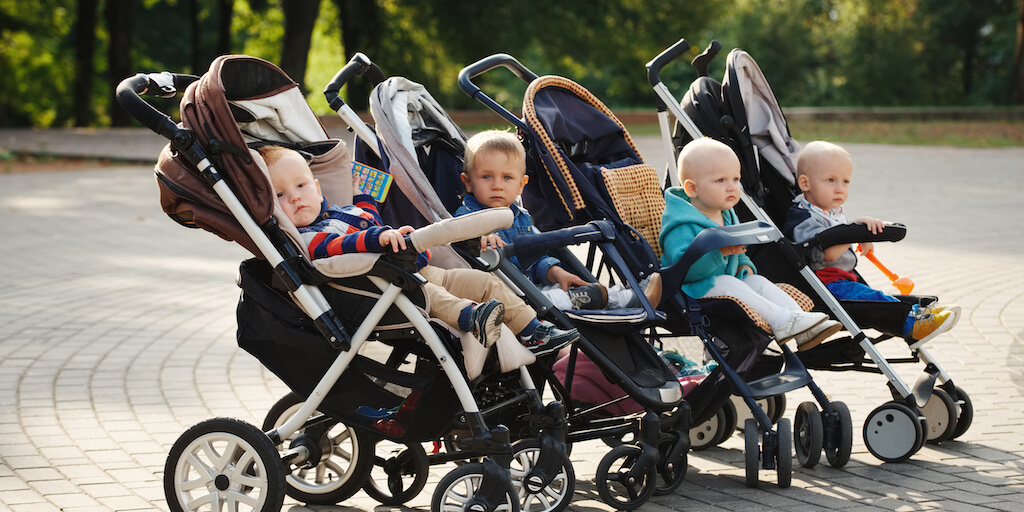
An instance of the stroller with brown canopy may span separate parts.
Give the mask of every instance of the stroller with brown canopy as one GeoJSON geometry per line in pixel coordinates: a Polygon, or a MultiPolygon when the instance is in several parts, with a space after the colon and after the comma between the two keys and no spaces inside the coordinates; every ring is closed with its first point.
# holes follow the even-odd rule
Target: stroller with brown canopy
{"type": "MultiPolygon", "coordinates": [[[[119,103],[146,126],[169,140],[155,169],[164,211],[183,226],[203,229],[246,247],[255,257],[242,263],[239,274],[238,343],[285,383],[293,392],[270,411],[264,430],[238,419],[218,418],[203,421],[184,432],[172,446],[165,465],[164,490],[170,510],[280,510],[285,494],[310,503],[337,503],[363,488],[371,466],[375,438],[410,444],[437,439],[457,427],[469,433],[461,439],[458,460],[474,458],[479,461],[457,467],[442,478],[431,500],[433,511],[453,503],[478,510],[519,510],[519,501],[508,471],[513,452],[507,427],[489,427],[476,397],[501,388],[508,403],[535,405],[538,416],[564,416],[557,405],[545,409],[526,369],[489,356],[477,375],[469,376],[462,348],[478,342],[426,317],[429,305],[414,264],[415,254],[431,247],[478,236],[511,223],[511,212],[493,209],[471,219],[438,222],[408,235],[409,250],[393,254],[350,254],[311,261],[295,227],[279,209],[262,157],[249,145],[272,142],[304,151],[331,201],[352,201],[351,161],[344,142],[330,139],[299,93],[297,84],[271,63],[249,56],[222,56],[200,77],[167,73],[137,75],[122,81],[116,92],[119,103]],[[172,96],[184,88],[179,126],[139,94],[172,96]]],[[[423,489],[428,469],[420,453],[412,451],[403,459],[402,474],[415,477],[385,488],[386,498],[400,502],[423,489]]]]}

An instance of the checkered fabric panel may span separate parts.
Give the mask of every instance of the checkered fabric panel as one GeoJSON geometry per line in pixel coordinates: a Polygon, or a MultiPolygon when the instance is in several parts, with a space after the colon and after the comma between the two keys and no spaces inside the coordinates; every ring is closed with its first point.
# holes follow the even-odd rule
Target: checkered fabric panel
{"type": "Polygon", "coordinates": [[[662,252],[659,242],[660,227],[665,201],[655,169],[651,165],[643,164],[614,169],[602,168],[602,175],[616,211],[622,220],[640,232],[657,256],[661,256],[662,252]]]}
{"type": "Polygon", "coordinates": [[[808,312],[812,310],[814,305],[813,300],[794,286],[787,283],[776,283],[777,286],[792,297],[797,303],[803,311],[808,312]]]}
{"type": "Polygon", "coordinates": [[[706,299],[725,299],[732,300],[740,306],[757,327],[770,334],[772,332],[770,327],[761,315],[741,300],[731,296],[715,296],[713,297],[703,297],[706,299]]]}

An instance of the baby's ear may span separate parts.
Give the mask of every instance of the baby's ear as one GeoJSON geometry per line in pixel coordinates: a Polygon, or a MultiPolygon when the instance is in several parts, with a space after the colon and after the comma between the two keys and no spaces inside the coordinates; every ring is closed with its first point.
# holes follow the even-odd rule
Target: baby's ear
{"type": "Polygon", "coordinates": [[[465,190],[467,193],[471,192],[470,187],[470,179],[468,175],[464,172],[463,172],[459,174],[462,181],[464,184],[465,190]]]}
{"type": "Polygon", "coordinates": [[[695,195],[696,189],[695,182],[689,179],[684,180],[682,185],[685,193],[691,198],[695,195]]]}
{"type": "Polygon", "coordinates": [[[797,177],[797,184],[800,189],[805,192],[809,190],[809,179],[806,174],[802,174],[797,177]]]}

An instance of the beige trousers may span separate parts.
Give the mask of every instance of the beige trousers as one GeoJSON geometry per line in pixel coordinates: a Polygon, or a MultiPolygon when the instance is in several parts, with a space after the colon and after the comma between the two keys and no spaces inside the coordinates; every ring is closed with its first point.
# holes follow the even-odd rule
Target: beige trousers
{"type": "Polygon", "coordinates": [[[504,322],[512,332],[518,334],[536,317],[535,311],[507,287],[503,281],[494,274],[474,269],[444,269],[428,265],[419,271],[429,282],[423,287],[430,304],[429,314],[457,328],[460,311],[473,304],[495,299],[503,303],[505,307],[504,322]]]}

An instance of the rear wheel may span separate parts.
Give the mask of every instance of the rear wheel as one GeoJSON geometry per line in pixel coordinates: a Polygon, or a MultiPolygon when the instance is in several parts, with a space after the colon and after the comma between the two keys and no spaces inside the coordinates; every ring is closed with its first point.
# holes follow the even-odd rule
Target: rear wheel
{"type": "Polygon", "coordinates": [[[955,396],[953,396],[958,408],[958,418],[951,438],[956,439],[966,432],[971,425],[973,421],[974,412],[972,403],[967,393],[962,389],[958,387],[955,390],[955,396]]]}
{"type": "MultiPolygon", "coordinates": [[[[367,434],[358,432],[344,424],[328,418],[324,423],[301,429],[280,444],[277,449],[283,451],[294,442],[309,442],[320,450],[319,456],[305,465],[293,468],[286,478],[286,495],[309,504],[326,505],[338,503],[349,498],[362,488],[368,478],[372,464],[373,445],[367,434]]],[[[297,394],[289,393],[277,402],[267,414],[263,424],[264,431],[269,431],[282,425],[302,407],[303,401],[297,394]]]]}
{"type": "Polygon", "coordinates": [[[921,411],[927,420],[926,442],[936,444],[952,438],[956,428],[958,414],[956,404],[952,398],[942,388],[934,388],[929,399],[921,411]]]}
{"type": "Polygon", "coordinates": [[[536,438],[519,440],[512,446],[513,458],[509,469],[514,487],[518,496],[521,510],[528,512],[538,511],[545,512],[559,512],[565,509],[571,501],[575,490],[575,473],[568,455],[564,455],[557,473],[547,485],[543,487],[530,481],[530,475],[536,466],[541,454],[541,441],[536,438]]]}
{"type": "MultiPolygon", "coordinates": [[[[471,500],[475,498],[483,481],[484,471],[482,463],[465,463],[455,468],[441,479],[437,485],[431,500],[431,512],[439,512],[453,510],[466,510],[465,505],[471,500]]],[[[494,512],[520,512],[520,507],[516,492],[511,481],[506,483],[505,501],[497,505],[494,512]]]]}
{"type": "Polygon", "coordinates": [[[701,451],[716,445],[715,441],[720,434],[720,430],[724,427],[725,419],[725,413],[720,409],[713,416],[704,422],[691,428],[689,432],[690,441],[692,450],[697,451],[701,451]]]}
{"type": "Polygon", "coordinates": [[[659,461],[657,465],[658,477],[658,483],[655,490],[655,495],[666,495],[675,491],[682,483],[688,468],[686,451],[682,453],[678,463],[669,460],[674,456],[673,451],[678,445],[681,432],[675,430],[661,434],[659,445],[659,461]]]}
{"type": "Polygon", "coordinates": [[[418,495],[426,484],[429,471],[429,462],[424,448],[418,443],[408,445],[381,439],[374,444],[373,462],[368,479],[363,488],[367,495],[384,505],[397,506],[406,503],[418,495]]]}

